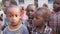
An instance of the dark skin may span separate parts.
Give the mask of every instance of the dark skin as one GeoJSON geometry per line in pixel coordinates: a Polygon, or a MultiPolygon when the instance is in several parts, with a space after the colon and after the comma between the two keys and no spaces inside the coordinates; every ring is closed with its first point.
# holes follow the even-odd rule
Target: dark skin
{"type": "Polygon", "coordinates": [[[34,5],[30,5],[27,9],[27,14],[30,20],[31,19],[33,18],[33,15],[35,11],[36,7],[34,5]]]}
{"type": "MultiPolygon", "coordinates": [[[[30,26],[32,26],[32,22],[34,11],[35,13],[36,6],[34,5],[29,5],[27,8],[27,12],[26,12],[30,22],[30,24],[29,22],[30,26]]],[[[32,34],[31,30],[33,29],[31,27],[30,30],[28,26],[29,32],[31,34],[32,34]]]]}
{"type": "Polygon", "coordinates": [[[10,1],[5,1],[3,5],[5,6],[3,7],[7,7],[10,6],[11,2],[10,4],[10,1]]]}
{"type": "Polygon", "coordinates": [[[43,17],[43,11],[38,11],[34,13],[34,17],[32,23],[33,21],[33,25],[36,27],[36,31],[39,33],[42,33],[44,31],[45,25],[45,21],[43,17]]]}
{"type": "Polygon", "coordinates": [[[53,6],[53,10],[56,12],[60,11],[60,0],[54,0],[53,6]]]}
{"type": "Polygon", "coordinates": [[[34,15],[33,24],[37,27],[41,28],[44,24],[45,21],[43,17],[42,18],[43,12],[39,12],[41,11],[34,13],[34,15]]]}
{"type": "Polygon", "coordinates": [[[13,7],[9,8],[7,10],[6,16],[10,22],[11,24],[10,23],[9,28],[14,30],[15,29],[19,28],[20,23],[21,25],[20,20],[20,8],[19,10],[16,6],[15,8],[13,7]]]}

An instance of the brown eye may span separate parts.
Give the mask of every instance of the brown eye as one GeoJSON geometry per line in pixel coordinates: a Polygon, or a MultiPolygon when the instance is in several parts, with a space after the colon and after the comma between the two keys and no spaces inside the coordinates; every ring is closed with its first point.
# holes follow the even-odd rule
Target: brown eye
{"type": "Polygon", "coordinates": [[[30,11],[33,12],[33,10],[30,11]]]}
{"type": "Polygon", "coordinates": [[[13,16],[8,16],[11,17],[13,16]]]}
{"type": "Polygon", "coordinates": [[[18,16],[16,15],[15,15],[16,17],[18,16]]]}

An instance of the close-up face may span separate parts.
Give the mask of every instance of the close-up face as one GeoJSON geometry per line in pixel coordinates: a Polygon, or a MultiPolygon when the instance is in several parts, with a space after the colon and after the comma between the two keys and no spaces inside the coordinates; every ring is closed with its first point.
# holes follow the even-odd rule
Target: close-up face
{"type": "Polygon", "coordinates": [[[60,0],[54,0],[53,7],[55,10],[60,10],[60,0]]]}
{"type": "Polygon", "coordinates": [[[10,6],[10,1],[5,1],[4,3],[4,7],[10,6]]]}
{"type": "Polygon", "coordinates": [[[8,15],[6,15],[11,24],[11,25],[15,25],[19,24],[20,20],[20,11],[19,10],[15,8],[10,8],[12,9],[8,9],[6,14],[8,15]]]}
{"type": "Polygon", "coordinates": [[[44,22],[44,18],[42,17],[42,13],[39,14],[35,13],[34,14],[33,22],[32,22],[35,26],[39,26],[43,25],[44,22]]]}
{"type": "Polygon", "coordinates": [[[34,17],[32,15],[34,14],[35,10],[35,6],[29,6],[27,9],[27,14],[29,18],[30,18],[34,17]]]}

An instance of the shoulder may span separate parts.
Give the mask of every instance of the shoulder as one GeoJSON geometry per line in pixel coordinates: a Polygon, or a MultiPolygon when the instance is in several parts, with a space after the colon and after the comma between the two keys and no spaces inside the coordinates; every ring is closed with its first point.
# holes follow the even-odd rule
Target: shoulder
{"type": "Polygon", "coordinates": [[[27,29],[28,28],[24,25],[23,24],[21,28],[23,29],[27,29]]]}
{"type": "Polygon", "coordinates": [[[46,26],[45,31],[47,33],[51,33],[52,32],[52,28],[51,28],[48,26],[46,26]]]}
{"type": "Polygon", "coordinates": [[[2,31],[7,31],[8,29],[8,27],[4,27],[6,28],[2,31]]]}
{"type": "Polygon", "coordinates": [[[24,25],[23,24],[21,29],[23,30],[23,34],[29,34],[27,27],[24,25]]]}
{"type": "Polygon", "coordinates": [[[5,33],[8,32],[8,27],[7,27],[3,30],[3,34],[7,34],[5,33]]]}

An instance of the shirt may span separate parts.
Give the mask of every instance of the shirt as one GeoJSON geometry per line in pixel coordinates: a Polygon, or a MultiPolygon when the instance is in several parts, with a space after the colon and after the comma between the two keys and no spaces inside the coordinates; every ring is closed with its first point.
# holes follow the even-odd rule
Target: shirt
{"type": "Polygon", "coordinates": [[[49,24],[50,27],[54,30],[55,34],[59,34],[58,33],[60,34],[60,12],[55,12],[57,13],[53,12],[52,12],[49,24]]]}
{"type": "Polygon", "coordinates": [[[25,25],[22,25],[22,26],[19,30],[15,31],[10,31],[7,26],[6,28],[5,28],[3,32],[3,34],[29,34],[29,33],[25,25]]]}
{"type": "Polygon", "coordinates": [[[51,28],[47,26],[44,26],[46,27],[42,29],[44,29],[42,33],[41,33],[37,31],[36,30],[35,28],[35,33],[34,31],[31,33],[36,34],[52,34],[52,28],[51,28]]]}

